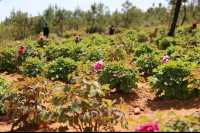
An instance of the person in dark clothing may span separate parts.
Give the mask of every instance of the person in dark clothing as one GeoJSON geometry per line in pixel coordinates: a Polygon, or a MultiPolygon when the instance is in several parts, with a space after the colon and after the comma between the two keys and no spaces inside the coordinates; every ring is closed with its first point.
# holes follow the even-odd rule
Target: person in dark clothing
{"type": "Polygon", "coordinates": [[[47,39],[49,35],[49,28],[47,24],[47,22],[43,28],[43,34],[47,39]]]}
{"type": "Polygon", "coordinates": [[[189,30],[189,33],[193,33],[193,31],[197,29],[197,22],[193,22],[193,23],[189,30]]]}
{"type": "Polygon", "coordinates": [[[109,28],[109,35],[113,35],[115,33],[115,29],[113,25],[112,24],[109,28]]]}

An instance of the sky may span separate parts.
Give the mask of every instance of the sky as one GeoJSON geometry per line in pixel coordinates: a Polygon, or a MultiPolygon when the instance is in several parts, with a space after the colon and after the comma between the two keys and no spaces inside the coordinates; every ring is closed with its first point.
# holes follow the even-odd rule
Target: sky
{"type": "MultiPolygon", "coordinates": [[[[86,10],[90,8],[90,5],[94,3],[94,2],[99,3],[99,2],[103,3],[110,8],[111,11],[114,11],[116,9],[121,9],[121,5],[127,0],[0,0],[0,21],[4,20],[4,19],[10,15],[10,13],[13,9],[16,10],[20,10],[24,12],[26,12],[31,16],[35,16],[42,13],[49,5],[55,5],[55,4],[59,7],[64,8],[68,10],[73,10],[77,8],[78,7],[84,10],[86,10]]],[[[131,2],[136,6],[144,10],[145,10],[149,7],[152,6],[153,3],[157,4],[159,3],[163,3],[163,5],[167,5],[167,0],[128,0],[131,2]]]]}

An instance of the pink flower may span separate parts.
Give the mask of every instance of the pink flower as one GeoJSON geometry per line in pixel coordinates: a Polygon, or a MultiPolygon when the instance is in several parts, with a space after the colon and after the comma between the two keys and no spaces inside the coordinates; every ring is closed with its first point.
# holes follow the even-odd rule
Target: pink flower
{"type": "Polygon", "coordinates": [[[101,61],[97,61],[94,66],[95,73],[96,72],[98,72],[103,68],[104,64],[103,60],[99,60],[101,61]]]}
{"type": "Polygon", "coordinates": [[[143,125],[136,129],[136,132],[159,132],[160,129],[158,124],[156,123],[151,123],[143,125]]]}
{"type": "Polygon", "coordinates": [[[168,63],[168,62],[170,58],[168,55],[165,55],[162,60],[163,65],[164,64],[168,63]]]}

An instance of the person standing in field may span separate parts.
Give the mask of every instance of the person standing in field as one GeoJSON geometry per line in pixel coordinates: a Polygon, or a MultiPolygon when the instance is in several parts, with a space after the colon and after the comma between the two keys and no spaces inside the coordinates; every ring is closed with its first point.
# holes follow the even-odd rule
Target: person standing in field
{"type": "Polygon", "coordinates": [[[113,35],[115,33],[115,29],[113,25],[112,24],[109,28],[109,35],[113,35]]]}
{"type": "Polygon", "coordinates": [[[43,28],[43,34],[47,39],[49,35],[50,30],[49,32],[49,28],[46,22],[43,28]]]}

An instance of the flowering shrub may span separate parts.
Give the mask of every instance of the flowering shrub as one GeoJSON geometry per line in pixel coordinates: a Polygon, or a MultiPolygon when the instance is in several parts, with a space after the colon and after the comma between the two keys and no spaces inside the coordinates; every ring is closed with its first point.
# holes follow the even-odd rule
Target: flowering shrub
{"type": "Polygon", "coordinates": [[[37,39],[38,44],[41,48],[42,47],[48,44],[48,40],[44,35],[40,34],[37,39]]]}
{"type": "Polygon", "coordinates": [[[75,40],[76,43],[78,43],[82,40],[80,36],[81,35],[76,35],[74,40],[75,40]]]}
{"type": "Polygon", "coordinates": [[[162,64],[167,64],[168,63],[170,58],[169,55],[166,54],[166,56],[165,54],[162,60],[162,64]]]}
{"type": "Polygon", "coordinates": [[[73,60],[69,58],[66,58],[60,57],[55,60],[51,62],[47,65],[47,69],[46,76],[49,78],[57,80],[67,81],[69,80],[69,76],[68,78],[69,74],[71,74],[76,68],[76,62],[73,60]]]}
{"type": "Polygon", "coordinates": [[[18,49],[17,54],[17,64],[20,65],[24,62],[29,55],[30,53],[28,52],[30,52],[28,48],[24,46],[20,46],[18,49]]]}
{"type": "Polygon", "coordinates": [[[20,67],[20,71],[24,74],[28,76],[32,76],[35,77],[41,75],[42,71],[43,73],[43,68],[44,64],[39,58],[35,57],[34,58],[30,57],[29,58],[28,57],[24,63],[23,61],[23,63],[20,67]]]}
{"type": "Polygon", "coordinates": [[[118,90],[123,92],[124,93],[129,93],[132,89],[137,87],[136,83],[137,83],[136,71],[133,70],[121,64],[114,63],[112,64],[107,64],[104,68],[99,74],[99,80],[101,84],[110,84],[111,89],[112,88],[116,88],[118,90]]]}
{"type": "Polygon", "coordinates": [[[158,55],[150,54],[145,54],[147,55],[140,56],[140,57],[136,59],[136,64],[140,71],[144,72],[145,75],[152,75],[153,73],[153,69],[157,67],[159,65],[159,61],[154,57],[158,55]]]}
{"type": "Polygon", "coordinates": [[[159,125],[156,123],[150,123],[142,125],[136,129],[136,132],[159,132],[160,130],[159,125]]]}
{"type": "Polygon", "coordinates": [[[23,46],[20,46],[18,50],[18,54],[17,57],[19,58],[25,54],[26,50],[27,49],[23,46]]]}
{"type": "Polygon", "coordinates": [[[190,95],[191,91],[188,87],[189,82],[187,79],[187,78],[191,73],[191,64],[180,61],[171,61],[167,64],[161,65],[156,69],[154,70],[155,74],[150,80],[150,82],[152,86],[156,91],[158,96],[163,96],[169,98],[177,98],[179,99],[186,98],[190,95]]]}
{"type": "Polygon", "coordinates": [[[97,72],[98,72],[102,69],[103,69],[104,64],[103,60],[99,60],[101,61],[97,61],[94,65],[94,71],[97,72]]]}

